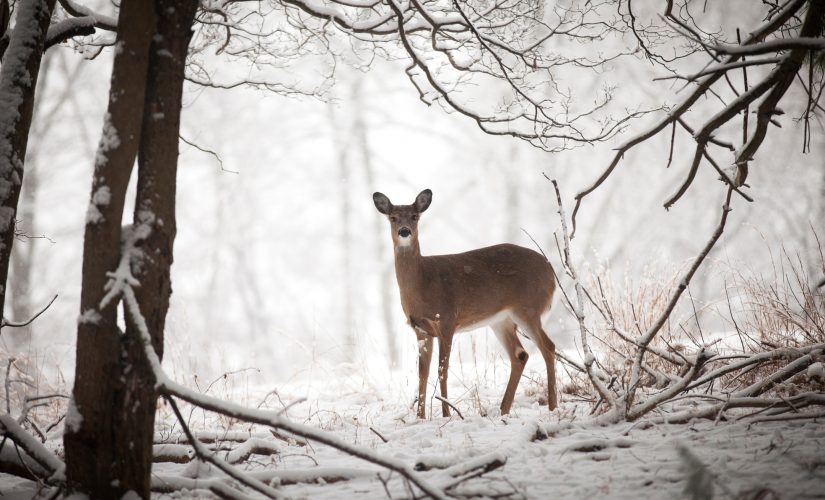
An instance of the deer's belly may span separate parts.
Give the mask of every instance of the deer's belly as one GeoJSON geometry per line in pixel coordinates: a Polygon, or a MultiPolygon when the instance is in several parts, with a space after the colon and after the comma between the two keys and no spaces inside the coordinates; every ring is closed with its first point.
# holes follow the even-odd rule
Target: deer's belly
{"type": "Polygon", "coordinates": [[[462,332],[479,329],[507,320],[512,320],[512,310],[506,309],[486,317],[470,318],[459,324],[456,330],[458,332],[462,332]]]}

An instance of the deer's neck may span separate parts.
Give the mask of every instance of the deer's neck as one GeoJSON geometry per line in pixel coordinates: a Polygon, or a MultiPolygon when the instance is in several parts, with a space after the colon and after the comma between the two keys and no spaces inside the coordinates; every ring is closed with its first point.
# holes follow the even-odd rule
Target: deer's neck
{"type": "Polygon", "coordinates": [[[421,255],[420,248],[416,240],[411,246],[403,248],[395,247],[395,266],[397,279],[402,298],[402,302],[406,302],[414,292],[413,291],[419,289],[423,279],[421,266],[423,257],[421,255]]]}

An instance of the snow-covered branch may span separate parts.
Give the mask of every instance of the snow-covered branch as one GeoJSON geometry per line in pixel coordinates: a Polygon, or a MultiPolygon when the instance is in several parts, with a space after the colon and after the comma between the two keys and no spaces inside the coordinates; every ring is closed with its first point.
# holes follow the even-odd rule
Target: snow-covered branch
{"type": "Polygon", "coordinates": [[[25,451],[28,456],[39,464],[46,472],[49,476],[41,478],[60,483],[64,478],[65,465],[59,458],[20,426],[16,420],[9,414],[0,415],[0,429],[4,438],[8,438],[25,451]]]}
{"type": "MultiPolygon", "coordinates": [[[[597,179],[577,194],[572,217],[574,235],[576,227],[576,218],[583,199],[602,185],[613,172],[628,151],[658,135],[669,126],[678,124],[687,125],[686,118],[691,107],[701,98],[718,94],[714,88],[717,84],[730,86],[739,97],[730,103],[723,103],[723,110],[705,122],[699,133],[691,134],[696,140],[696,151],[690,161],[687,175],[675,194],[664,203],[668,208],[681,197],[692,183],[702,159],[706,159],[718,170],[708,149],[714,138],[733,118],[748,110],[748,105],[763,95],[769,95],[761,104],[756,115],[757,125],[746,145],[735,153],[736,176],[729,177],[724,175],[719,178],[739,192],[747,176],[747,165],[762,143],[779,99],[784,96],[807,54],[823,45],[822,38],[818,38],[825,21],[822,3],[803,0],[789,0],[773,12],[737,46],[715,44],[705,41],[699,32],[673,13],[674,2],[668,2],[664,18],[680,26],[675,32],[713,57],[705,67],[687,79],[695,84],[690,93],[652,125],[628,139],[619,146],[607,167],[597,179]],[[728,75],[730,70],[758,63],[763,66],[773,65],[773,71],[749,90],[746,77],[743,91],[736,91],[728,75]],[[744,55],[775,54],[776,57],[762,60],[742,61],[744,55]],[[804,23],[799,28],[795,20],[806,7],[804,23]],[[721,59],[712,54],[714,49],[726,56],[721,59]]],[[[642,38],[647,32],[654,42],[659,34],[655,29],[640,29],[635,23],[633,31],[646,51],[651,49],[642,38]]],[[[665,64],[662,57],[652,59],[664,65],[672,74],[679,74],[665,64]]],[[[671,144],[676,140],[673,134],[671,144]]]]}
{"type": "Polygon", "coordinates": [[[50,26],[47,35],[45,45],[46,49],[65,41],[76,36],[87,36],[95,33],[96,19],[90,16],[75,18],[68,18],[50,26]]]}
{"type": "Polygon", "coordinates": [[[83,22],[91,22],[94,27],[109,31],[117,31],[117,21],[115,18],[97,13],[91,9],[72,0],[59,0],[59,3],[68,14],[76,18],[81,19],[85,18],[89,20],[83,22]]]}

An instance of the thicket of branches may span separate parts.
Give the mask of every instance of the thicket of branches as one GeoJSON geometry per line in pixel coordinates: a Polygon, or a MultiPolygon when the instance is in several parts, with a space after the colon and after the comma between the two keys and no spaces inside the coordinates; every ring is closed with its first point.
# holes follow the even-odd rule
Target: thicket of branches
{"type": "MultiPolygon", "coordinates": [[[[272,480],[341,480],[361,476],[361,471],[272,472],[259,477],[233,466],[253,453],[268,454],[279,446],[272,439],[250,439],[230,457],[187,428],[178,401],[268,428],[280,435],[324,443],[401,475],[414,497],[422,493],[440,499],[456,494],[456,485],[501,466],[507,458],[496,454],[452,466],[439,474],[420,472],[411,464],[359,448],[314,428],[296,424],[277,412],[246,408],[188,390],[168,377],[161,367],[165,318],[170,293],[169,272],[175,235],[174,186],[183,80],[202,86],[230,89],[243,84],[282,94],[320,95],[334,80],[335,65],[343,60],[368,68],[372,56],[405,60],[407,76],[423,102],[466,116],[488,134],[512,136],[551,152],[613,139],[635,118],[655,111],[655,123],[622,143],[600,178],[576,196],[573,221],[583,199],[605,182],[629,150],[670,129],[672,148],[687,135],[696,144],[683,181],[665,203],[668,208],[685,194],[703,163],[716,170],[723,187],[718,226],[672,290],[667,290],[649,322],[630,321],[598,283],[585,284],[571,260],[570,239],[563,210],[562,263],[575,289],[564,300],[579,322],[583,362],[567,361],[584,374],[599,400],[593,405],[598,421],[637,420],[654,412],[671,423],[697,417],[722,418],[736,408],[757,408],[762,419],[812,417],[822,403],[823,300],[821,292],[797,273],[783,274],[784,286],[754,284],[750,293],[762,311],[736,327],[743,349],[732,354],[703,341],[695,348],[679,347],[670,317],[692,278],[722,236],[734,200],[749,200],[747,174],[772,126],[780,124],[782,99],[797,85],[805,96],[800,117],[809,140],[819,111],[823,84],[822,59],[825,1],[763,2],[760,22],[726,31],[713,30],[698,3],[668,1],[661,11],[632,1],[562,2],[551,7],[540,1],[376,0],[242,2],[238,1],[123,1],[119,15],[130,23],[94,12],[71,0],[23,0],[0,2],[0,189],[0,304],[3,300],[37,76],[43,51],[72,38],[98,33],[79,42],[90,57],[114,43],[123,44],[115,56],[109,109],[96,161],[87,218],[76,385],[66,415],[66,462],[33,436],[50,432],[29,416],[32,408],[52,400],[54,395],[32,396],[15,417],[9,404],[0,419],[2,470],[40,481],[44,486],[108,497],[135,491],[146,497],[152,489],[204,487],[223,497],[245,498],[245,490],[223,481],[193,482],[181,477],[150,481],[152,454],[211,463],[239,485],[269,497],[281,496],[272,480]],[[574,91],[577,79],[628,61],[640,56],[685,85],[681,102],[644,108],[614,101],[612,87],[585,98],[574,91]],[[152,432],[157,398],[166,400],[180,421],[189,449],[154,448],[152,432]],[[276,71],[309,59],[327,62],[321,80],[307,86],[276,71]],[[120,227],[128,180],[137,157],[138,189],[133,226],[120,227]],[[231,79],[217,69],[228,59],[261,70],[261,78],[231,79]],[[696,117],[690,111],[701,98],[720,103],[715,113],[696,117]],[[591,347],[594,338],[602,340],[612,353],[600,360],[591,347]],[[127,327],[122,333],[115,322],[118,304],[125,308],[127,327]],[[676,409],[676,401],[700,401],[694,408],[676,409]],[[127,443],[138,448],[127,461],[122,455],[127,443]],[[133,413],[134,401],[141,402],[142,414],[133,413]],[[159,15],[171,8],[176,16],[159,15]]],[[[6,370],[7,402],[13,363],[6,370]]]]}

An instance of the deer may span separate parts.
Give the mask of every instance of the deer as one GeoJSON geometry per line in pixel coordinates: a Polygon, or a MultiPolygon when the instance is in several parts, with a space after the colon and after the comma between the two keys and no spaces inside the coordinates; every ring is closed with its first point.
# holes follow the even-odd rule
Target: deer
{"type": "Polygon", "coordinates": [[[397,280],[403,311],[418,340],[418,383],[417,418],[426,419],[425,400],[434,341],[438,341],[438,378],[442,400],[442,416],[450,416],[447,392],[447,382],[450,353],[454,334],[490,326],[509,357],[510,375],[500,407],[501,415],[509,414],[519,381],[529,357],[518,337],[518,331],[522,332],[536,344],[546,364],[547,378],[547,407],[552,411],[557,407],[555,368],[555,345],[542,327],[542,315],[549,311],[556,286],[555,274],[551,265],[543,255],[533,250],[512,244],[500,244],[455,254],[422,256],[419,243],[418,225],[421,214],[427,210],[432,200],[432,190],[426,189],[419,193],[411,205],[393,205],[387,196],[379,192],[373,194],[374,205],[390,222],[397,280]]]}

